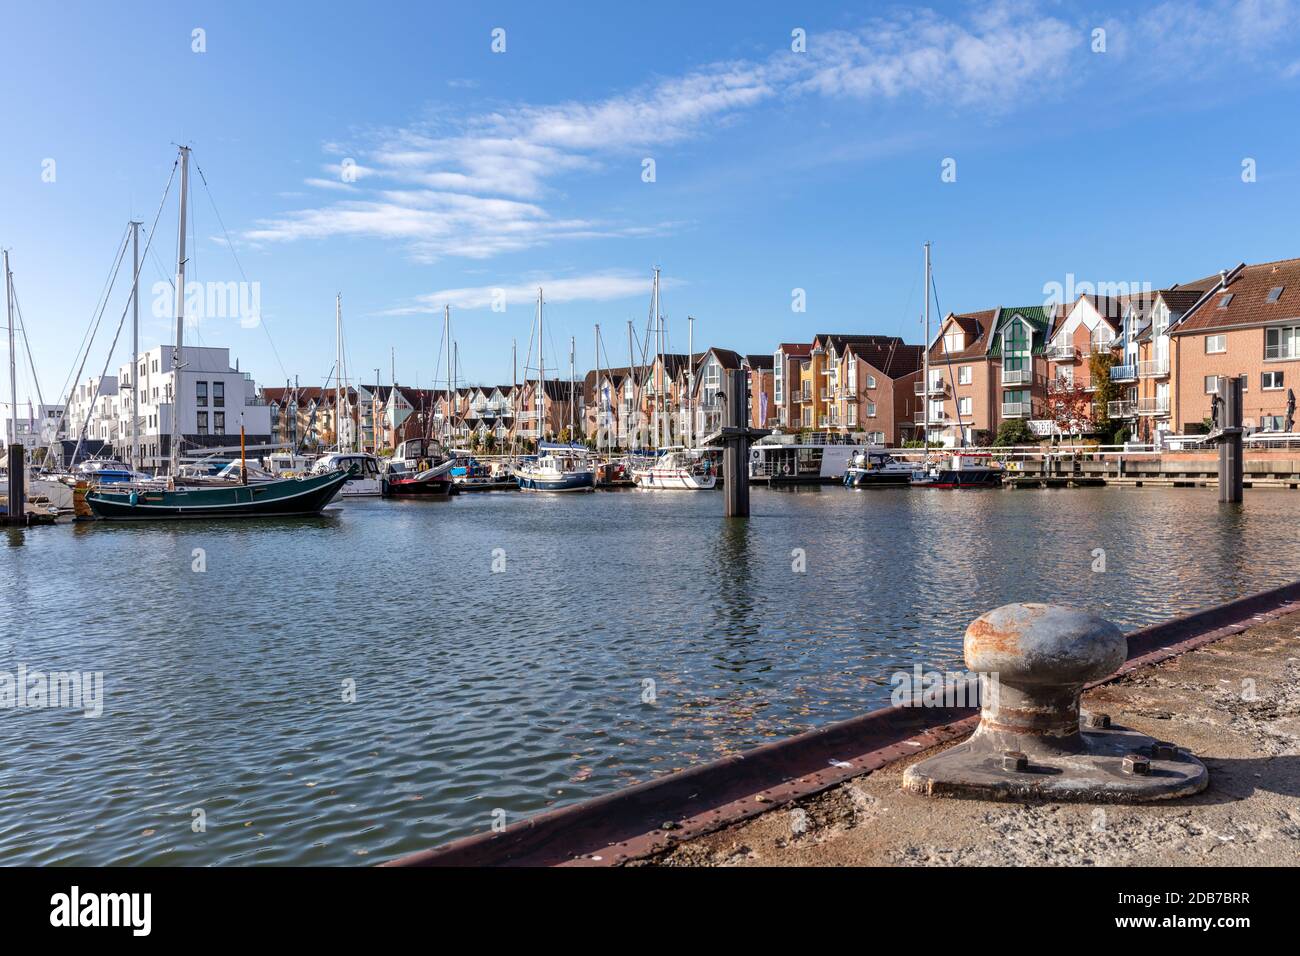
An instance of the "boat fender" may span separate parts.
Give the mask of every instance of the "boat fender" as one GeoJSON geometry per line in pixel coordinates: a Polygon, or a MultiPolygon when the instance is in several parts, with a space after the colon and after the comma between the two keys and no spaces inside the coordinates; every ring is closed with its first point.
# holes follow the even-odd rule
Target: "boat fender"
{"type": "Polygon", "coordinates": [[[138,501],[138,493],[133,489],[130,494],[129,499],[130,506],[135,507],[138,501]]]}

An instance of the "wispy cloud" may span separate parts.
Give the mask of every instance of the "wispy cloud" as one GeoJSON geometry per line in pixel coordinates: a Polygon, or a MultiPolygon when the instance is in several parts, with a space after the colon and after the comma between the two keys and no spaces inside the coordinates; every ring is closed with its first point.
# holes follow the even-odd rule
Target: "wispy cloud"
{"type": "Polygon", "coordinates": [[[427,262],[450,256],[482,258],[560,240],[641,235],[657,227],[609,220],[602,216],[559,218],[544,205],[565,177],[597,172],[613,161],[647,149],[698,137],[775,99],[811,96],[887,99],[914,95],[1000,111],[1062,73],[1065,54],[1083,41],[1083,34],[1032,6],[999,3],[959,22],[928,11],[898,14],[855,32],[840,31],[810,35],[807,54],[783,50],[764,59],[719,62],[593,102],[572,101],[551,105],[524,104],[478,115],[405,127],[375,135],[353,153],[332,143],[330,153],[353,160],[365,174],[345,183],[335,163],[335,179],[314,178],[308,184],[328,191],[358,194],[260,222],[242,236],[250,242],[284,242],[340,236],[365,236],[400,241],[414,260],[427,262]]]}
{"type": "MultiPolygon", "coordinates": [[[[388,316],[438,313],[445,306],[468,310],[491,308],[498,303],[506,308],[536,301],[538,289],[543,289],[545,301],[555,303],[583,301],[609,301],[649,297],[650,281],[649,275],[607,271],[600,273],[575,277],[537,276],[507,285],[492,285],[442,290],[418,296],[412,303],[379,313],[388,316]]],[[[671,288],[680,283],[664,278],[660,287],[671,288]]]]}
{"type": "MultiPolygon", "coordinates": [[[[956,111],[1004,114],[1087,81],[1091,18],[1081,13],[1064,20],[1062,4],[1043,5],[1032,0],[995,0],[955,17],[926,9],[902,11],[870,20],[863,28],[810,34],[804,54],[783,49],[763,59],[715,63],[592,102],[571,101],[550,105],[523,104],[467,116],[452,116],[377,133],[351,148],[330,144],[332,178],[315,177],[307,183],[326,192],[348,194],[264,221],[243,233],[245,241],[266,243],[359,236],[398,241],[415,261],[430,262],[449,257],[481,259],[561,241],[643,235],[666,227],[611,219],[605,213],[563,217],[552,212],[552,202],[577,175],[591,175],[652,148],[707,136],[768,104],[815,97],[878,104],[912,100],[956,111]]],[[[1179,56],[1214,50],[1219,61],[1251,57],[1297,24],[1296,0],[1182,0],[1106,20],[1116,57],[1140,56],[1150,68],[1164,70],[1179,56]]]]}

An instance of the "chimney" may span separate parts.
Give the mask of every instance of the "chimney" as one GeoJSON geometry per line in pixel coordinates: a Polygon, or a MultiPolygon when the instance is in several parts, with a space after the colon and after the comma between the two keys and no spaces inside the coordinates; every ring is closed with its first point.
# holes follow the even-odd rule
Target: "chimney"
{"type": "Polygon", "coordinates": [[[1221,287],[1226,286],[1227,270],[1220,270],[1220,283],[1221,287]]]}

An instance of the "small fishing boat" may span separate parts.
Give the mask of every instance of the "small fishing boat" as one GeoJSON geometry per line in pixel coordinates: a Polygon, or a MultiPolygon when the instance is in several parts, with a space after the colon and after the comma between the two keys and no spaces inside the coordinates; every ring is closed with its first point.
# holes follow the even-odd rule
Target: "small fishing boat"
{"type": "Polygon", "coordinates": [[[539,454],[535,459],[522,461],[515,467],[513,472],[520,489],[530,491],[573,492],[595,491],[595,467],[590,463],[586,447],[571,445],[555,445],[543,442],[539,447],[539,454]]]}
{"type": "Polygon", "coordinates": [[[717,477],[709,458],[695,455],[683,448],[669,448],[650,467],[633,472],[638,487],[645,489],[686,490],[709,490],[715,488],[717,477]]]}
{"type": "Polygon", "coordinates": [[[311,474],[319,474],[340,469],[349,472],[349,477],[339,492],[339,497],[376,497],[382,494],[382,478],[379,459],[372,454],[360,452],[334,452],[326,455],[317,460],[311,470],[311,474]]]}
{"type": "Polygon", "coordinates": [[[844,475],[844,484],[849,487],[906,486],[922,473],[917,471],[912,465],[896,460],[882,449],[867,448],[854,454],[844,475]]]}
{"type": "Polygon", "coordinates": [[[596,464],[596,487],[601,488],[615,488],[632,487],[636,485],[632,467],[626,459],[617,459],[606,462],[600,462],[596,464]]]}
{"type": "Polygon", "coordinates": [[[156,484],[145,486],[98,487],[86,493],[86,501],[97,518],[106,520],[211,519],[306,516],[319,514],[349,477],[349,473],[341,470],[299,479],[277,479],[261,482],[170,488],[156,484]]]}
{"type": "Polygon", "coordinates": [[[510,472],[509,467],[503,463],[491,464],[479,461],[471,456],[458,454],[457,459],[451,471],[452,480],[461,492],[503,490],[515,490],[519,487],[510,472]]]}
{"type": "Polygon", "coordinates": [[[420,471],[384,471],[381,476],[381,495],[386,498],[444,498],[457,493],[456,485],[451,478],[450,471],[454,463],[454,459],[450,459],[420,471]]]}

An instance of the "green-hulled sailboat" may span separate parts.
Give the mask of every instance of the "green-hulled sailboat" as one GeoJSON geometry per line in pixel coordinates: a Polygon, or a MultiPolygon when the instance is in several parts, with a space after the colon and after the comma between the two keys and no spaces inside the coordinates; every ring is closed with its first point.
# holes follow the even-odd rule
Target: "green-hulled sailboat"
{"type": "Polygon", "coordinates": [[[125,520],[307,516],[318,514],[348,479],[349,471],[339,470],[299,479],[293,478],[220,487],[202,486],[170,489],[145,486],[119,490],[106,486],[88,493],[85,499],[98,518],[110,520],[125,520]]]}

